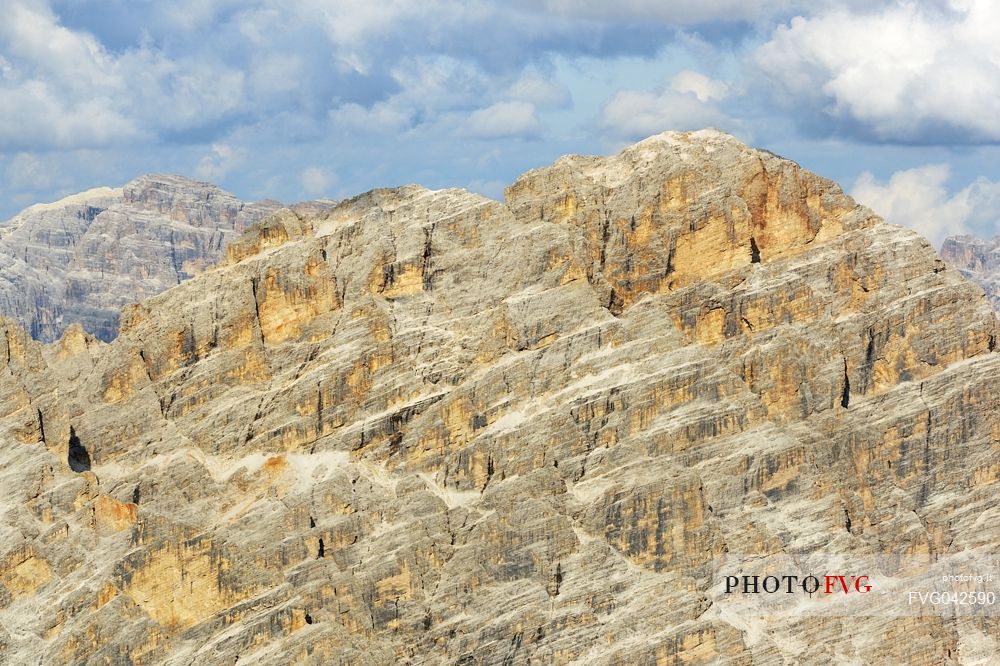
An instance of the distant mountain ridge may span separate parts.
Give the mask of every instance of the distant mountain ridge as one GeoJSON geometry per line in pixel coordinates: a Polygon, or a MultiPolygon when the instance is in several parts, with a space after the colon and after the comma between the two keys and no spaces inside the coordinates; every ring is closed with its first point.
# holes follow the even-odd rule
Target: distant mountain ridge
{"type": "Polygon", "coordinates": [[[945,238],[940,251],[941,257],[954,266],[966,277],[982,287],[994,308],[1000,312],[1000,236],[989,239],[981,239],[968,235],[958,235],[945,238]]]}
{"type": "Polygon", "coordinates": [[[153,174],[140,177],[119,188],[99,187],[50,203],[32,205],[0,227],[0,314],[19,320],[37,340],[53,341],[71,324],[78,323],[88,332],[105,341],[115,338],[122,306],[147,298],[187,279],[222,258],[228,243],[251,225],[283,207],[277,201],[246,202],[212,184],[174,175],[153,174]]]}

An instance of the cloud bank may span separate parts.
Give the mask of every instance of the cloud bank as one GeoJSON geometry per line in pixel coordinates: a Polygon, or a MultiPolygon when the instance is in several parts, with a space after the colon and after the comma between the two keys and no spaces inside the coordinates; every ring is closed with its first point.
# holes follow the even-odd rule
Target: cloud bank
{"type": "Polygon", "coordinates": [[[903,3],[879,10],[854,13],[841,9],[810,18],[798,17],[777,28],[769,40],[754,52],[754,60],[780,104],[806,111],[799,119],[814,131],[846,134],[865,141],[915,143],[975,143],[1000,141],[1000,44],[995,35],[1000,21],[1000,5],[986,0],[955,0],[946,5],[903,3]]]}
{"type": "Polygon", "coordinates": [[[886,181],[880,181],[868,172],[862,173],[853,186],[850,193],[855,199],[871,208],[890,222],[912,228],[922,234],[937,248],[946,236],[967,233],[985,238],[991,238],[1000,234],[1000,183],[982,177],[951,195],[946,186],[951,176],[951,170],[947,164],[932,164],[896,172],[886,181]]]}
{"type": "Polygon", "coordinates": [[[984,0],[935,0],[928,2],[801,0],[665,2],[626,0],[611,5],[597,1],[322,0],[180,0],[168,4],[114,0],[11,0],[0,7],[0,126],[0,220],[27,204],[102,184],[119,184],[147,171],[174,171],[218,182],[245,197],[347,196],[374,186],[419,181],[432,187],[465,186],[497,196],[516,174],[568,152],[605,152],[658,131],[714,126],[789,155],[823,155],[823,143],[858,146],[878,162],[879,178],[831,157],[808,165],[818,171],[834,170],[863,196],[929,234],[991,228],[987,215],[1000,135],[1000,46],[990,29],[1000,23],[1000,7],[984,0]]]}

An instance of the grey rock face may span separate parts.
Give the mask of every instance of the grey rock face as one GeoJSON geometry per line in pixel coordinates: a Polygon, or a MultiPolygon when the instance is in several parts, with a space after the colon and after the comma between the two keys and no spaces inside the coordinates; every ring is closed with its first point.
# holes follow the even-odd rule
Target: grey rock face
{"type": "Polygon", "coordinates": [[[967,235],[948,237],[942,244],[940,253],[945,260],[957,268],[962,274],[982,287],[995,308],[1000,311],[1000,237],[989,240],[980,239],[967,235]]]}
{"type": "Polygon", "coordinates": [[[858,206],[833,183],[714,131],[655,136],[609,158],[569,157],[518,178],[501,203],[458,190],[431,191],[415,186],[371,192],[314,215],[276,214],[232,245],[225,263],[124,311],[119,338],[106,345],[72,326],[56,344],[41,345],[10,321],[0,328],[0,661],[54,664],[588,664],[985,663],[1000,633],[996,619],[878,616],[747,618],[727,613],[710,595],[712,561],[726,553],[798,552],[936,554],[1000,546],[1000,398],[996,316],[975,287],[942,262],[924,240],[858,206]]]}
{"type": "Polygon", "coordinates": [[[176,176],[146,175],[118,189],[99,188],[52,203],[29,207],[0,229],[0,313],[22,322],[37,339],[54,341],[70,323],[78,323],[101,340],[111,340],[117,333],[119,312],[125,304],[139,301],[187,279],[223,256],[225,245],[250,225],[281,207],[277,202],[246,203],[212,185],[176,176]]]}

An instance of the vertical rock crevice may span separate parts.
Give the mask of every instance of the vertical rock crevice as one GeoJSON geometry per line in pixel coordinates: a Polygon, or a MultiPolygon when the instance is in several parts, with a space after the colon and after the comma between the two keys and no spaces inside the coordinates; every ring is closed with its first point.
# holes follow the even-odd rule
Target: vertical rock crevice
{"type": "Polygon", "coordinates": [[[842,408],[848,409],[850,402],[850,381],[848,373],[847,361],[845,357],[843,361],[843,384],[840,404],[842,408]]]}
{"type": "Polygon", "coordinates": [[[75,429],[71,425],[68,451],[67,456],[67,462],[69,466],[74,472],[79,473],[86,472],[91,470],[92,462],[88,450],[84,447],[76,433],[75,429]]]}

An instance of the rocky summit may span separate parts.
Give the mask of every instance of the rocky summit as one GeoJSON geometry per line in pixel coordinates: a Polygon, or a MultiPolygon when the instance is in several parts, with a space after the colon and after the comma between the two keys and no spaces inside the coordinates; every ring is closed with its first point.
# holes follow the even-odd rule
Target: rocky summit
{"type": "Polygon", "coordinates": [[[499,202],[460,190],[433,191],[415,186],[373,191],[311,215],[275,214],[230,245],[224,263],[122,312],[120,336],[107,345],[74,325],[55,343],[43,346],[14,322],[3,324],[0,369],[0,662],[58,664],[584,664],[991,663],[1000,626],[994,616],[897,615],[748,617],[728,612],[712,593],[712,563],[727,554],[814,553],[941,556],[1000,544],[1000,398],[996,316],[979,289],[942,261],[925,240],[855,204],[836,184],[717,131],[657,135],[610,157],[568,157],[518,178],[499,202]]]}
{"type": "Polygon", "coordinates": [[[0,228],[0,314],[20,321],[38,340],[53,341],[73,322],[104,341],[116,336],[120,310],[124,305],[157,294],[221,259],[227,243],[245,229],[281,207],[272,201],[248,204],[213,185],[177,176],[147,175],[118,188],[97,188],[52,203],[35,205],[23,211],[0,228]]]}

